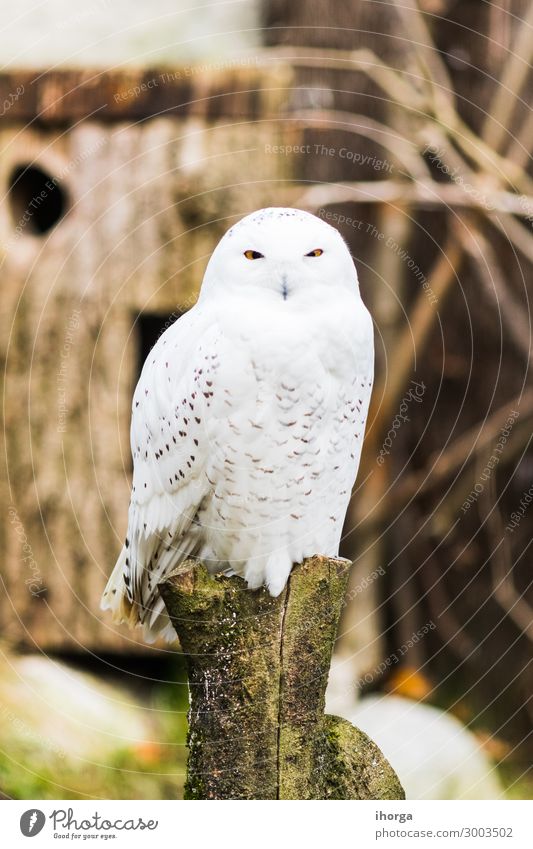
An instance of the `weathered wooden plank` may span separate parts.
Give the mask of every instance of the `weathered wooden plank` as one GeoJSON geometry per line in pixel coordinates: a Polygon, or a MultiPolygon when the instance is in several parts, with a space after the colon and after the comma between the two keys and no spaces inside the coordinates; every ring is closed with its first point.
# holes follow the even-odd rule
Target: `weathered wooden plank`
{"type": "Polygon", "coordinates": [[[27,123],[33,121],[42,126],[71,124],[90,118],[101,122],[138,121],[157,116],[186,118],[195,115],[211,120],[239,118],[254,120],[275,117],[283,107],[287,97],[287,88],[278,86],[280,75],[289,83],[292,72],[287,64],[269,61],[267,73],[260,55],[195,67],[143,69],[130,69],[117,71],[97,70],[19,71],[0,74],[0,109],[4,104],[3,122],[27,123]]]}

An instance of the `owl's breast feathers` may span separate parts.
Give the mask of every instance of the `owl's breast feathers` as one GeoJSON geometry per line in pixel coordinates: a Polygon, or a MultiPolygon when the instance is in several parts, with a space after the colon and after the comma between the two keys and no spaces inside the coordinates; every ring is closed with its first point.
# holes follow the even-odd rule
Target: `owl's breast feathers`
{"type": "Polygon", "coordinates": [[[281,591],[293,563],[316,553],[335,556],[360,455],[373,377],[372,322],[359,297],[321,314],[311,312],[299,319],[283,314],[254,316],[244,323],[238,311],[220,311],[217,304],[200,303],[164,333],[148,357],[134,396],[131,431],[134,472],[126,541],[104,594],[103,607],[112,608],[116,619],[144,625],[147,640],[162,632],[173,637],[156,585],[185,557],[198,555],[214,570],[229,566],[253,587],[266,582],[273,594],[281,591]]]}

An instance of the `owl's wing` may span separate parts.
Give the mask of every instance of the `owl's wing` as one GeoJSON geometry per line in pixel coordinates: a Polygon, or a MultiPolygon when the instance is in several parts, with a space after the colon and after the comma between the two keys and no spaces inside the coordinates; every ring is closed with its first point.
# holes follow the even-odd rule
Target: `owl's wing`
{"type": "Polygon", "coordinates": [[[131,441],[134,469],[126,539],[103,596],[101,608],[113,610],[115,622],[127,621],[130,625],[143,624],[148,638],[157,636],[166,623],[163,602],[156,587],[169,571],[193,553],[198,543],[200,528],[194,523],[197,510],[211,489],[205,472],[208,450],[205,422],[213,392],[213,380],[218,365],[217,342],[219,335],[216,323],[208,321],[198,304],[162,335],[148,356],[134,394],[132,412],[131,441]]]}

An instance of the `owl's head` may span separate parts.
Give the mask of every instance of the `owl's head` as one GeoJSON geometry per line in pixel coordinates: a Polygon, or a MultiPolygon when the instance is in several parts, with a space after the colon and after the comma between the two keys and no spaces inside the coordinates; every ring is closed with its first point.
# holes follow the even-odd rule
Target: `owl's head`
{"type": "Polygon", "coordinates": [[[223,286],[225,291],[235,294],[261,291],[270,302],[276,299],[283,301],[299,300],[308,296],[333,295],[336,287],[348,288],[355,292],[358,288],[357,272],[347,246],[339,232],[321,219],[307,212],[290,208],[267,208],[255,212],[242,219],[227,232],[217,246],[209,262],[201,292],[210,295],[223,286]]]}

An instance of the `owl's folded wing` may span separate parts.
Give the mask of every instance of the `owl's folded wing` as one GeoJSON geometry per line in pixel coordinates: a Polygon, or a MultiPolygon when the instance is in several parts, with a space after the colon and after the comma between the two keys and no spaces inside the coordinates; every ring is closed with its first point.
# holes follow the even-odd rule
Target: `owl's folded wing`
{"type": "Polygon", "coordinates": [[[199,529],[195,524],[196,511],[211,489],[204,470],[208,454],[206,422],[213,392],[218,333],[216,325],[207,323],[197,306],[180,319],[161,336],[147,358],[133,398],[131,441],[134,469],[126,539],[102,599],[102,609],[111,609],[117,622],[126,621],[132,626],[143,623],[148,636],[161,630],[164,611],[157,587],[168,572],[193,553],[198,543],[199,529]]]}

